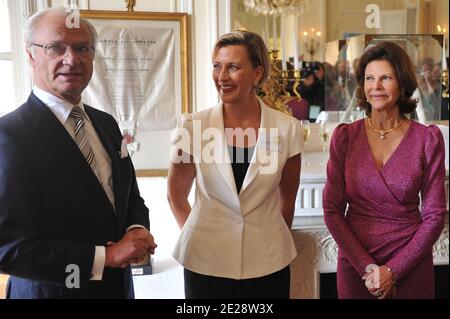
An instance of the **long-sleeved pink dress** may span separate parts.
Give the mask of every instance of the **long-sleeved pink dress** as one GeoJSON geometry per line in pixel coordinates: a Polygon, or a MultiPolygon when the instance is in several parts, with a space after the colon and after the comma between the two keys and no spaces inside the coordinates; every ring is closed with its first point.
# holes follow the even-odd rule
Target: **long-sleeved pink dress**
{"type": "Polygon", "coordinates": [[[361,278],[368,264],[386,265],[395,272],[397,280],[396,285],[397,289],[396,298],[434,298],[434,279],[432,249],[444,226],[446,206],[444,181],[445,177],[445,150],[443,138],[439,128],[434,125],[427,127],[413,121],[399,145],[382,169],[377,169],[369,147],[364,125],[364,119],[350,124],[341,124],[335,129],[330,146],[330,157],[327,167],[327,182],[324,190],[323,201],[325,223],[338,246],[337,285],[339,298],[376,298],[370,294],[361,278]],[[421,211],[419,211],[419,193],[422,199],[421,211]]]}

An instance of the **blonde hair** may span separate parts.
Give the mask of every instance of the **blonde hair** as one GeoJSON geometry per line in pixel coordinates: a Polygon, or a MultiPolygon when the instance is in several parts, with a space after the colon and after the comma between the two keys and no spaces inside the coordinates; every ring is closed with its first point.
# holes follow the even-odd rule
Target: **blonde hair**
{"type": "Polygon", "coordinates": [[[266,46],[262,38],[258,35],[252,32],[247,31],[237,30],[223,35],[216,41],[213,52],[213,60],[219,50],[223,47],[234,45],[241,45],[246,47],[250,60],[254,68],[261,66],[263,73],[258,85],[262,84],[266,81],[269,76],[270,72],[270,64],[268,51],[266,46]]]}

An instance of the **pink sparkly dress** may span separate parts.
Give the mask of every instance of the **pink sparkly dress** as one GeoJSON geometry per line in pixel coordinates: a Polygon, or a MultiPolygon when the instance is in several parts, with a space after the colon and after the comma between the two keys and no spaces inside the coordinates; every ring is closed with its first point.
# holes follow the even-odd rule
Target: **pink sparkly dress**
{"type": "Polygon", "coordinates": [[[444,141],[440,130],[434,125],[427,127],[413,121],[399,145],[381,170],[377,169],[369,147],[363,119],[351,124],[341,124],[335,129],[330,146],[330,157],[327,168],[327,181],[323,196],[324,220],[338,246],[337,285],[339,298],[376,298],[370,294],[361,278],[368,264],[386,265],[394,271],[397,277],[397,293],[395,298],[434,298],[434,279],[432,249],[444,226],[446,207],[444,179],[445,175],[444,159],[445,155],[444,141]],[[422,199],[422,205],[419,212],[419,193],[422,199]]]}

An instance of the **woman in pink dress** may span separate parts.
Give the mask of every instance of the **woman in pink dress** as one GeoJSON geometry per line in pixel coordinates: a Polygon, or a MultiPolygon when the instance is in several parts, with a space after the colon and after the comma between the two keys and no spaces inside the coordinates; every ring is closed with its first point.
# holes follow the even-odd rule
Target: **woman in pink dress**
{"type": "Polygon", "coordinates": [[[405,117],[415,109],[416,101],[410,99],[417,85],[411,60],[400,46],[392,42],[380,42],[363,53],[357,71],[359,105],[366,109],[367,118],[350,124],[341,124],[336,128],[331,141],[329,162],[327,168],[327,181],[324,191],[323,202],[325,222],[339,248],[337,270],[337,284],[339,298],[434,298],[434,276],[432,248],[443,228],[446,208],[444,181],[445,175],[444,159],[445,155],[443,136],[435,125],[426,127],[405,117]],[[422,202],[419,211],[420,195],[422,202]]]}

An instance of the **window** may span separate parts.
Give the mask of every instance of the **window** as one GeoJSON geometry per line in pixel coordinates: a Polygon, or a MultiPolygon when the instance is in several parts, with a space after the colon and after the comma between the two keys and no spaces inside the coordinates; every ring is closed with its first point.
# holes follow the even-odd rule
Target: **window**
{"type": "Polygon", "coordinates": [[[0,91],[1,91],[0,95],[2,100],[0,104],[0,116],[12,110],[17,107],[16,102],[16,95],[13,78],[13,64],[11,44],[11,31],[9,15],[8,4],[8,0],[0,0],[0,91]]]}
{"type": "Polygon", "coordinates": [[[26,100],[31,90],[31,75],[23,44],[22,29],[24,23],[27,16],[44,6],[38,6],[34,0],[23,1],[11,0],[0,0],[0,100],[0,116],[1,116],[15,109],[26,100]]]}

